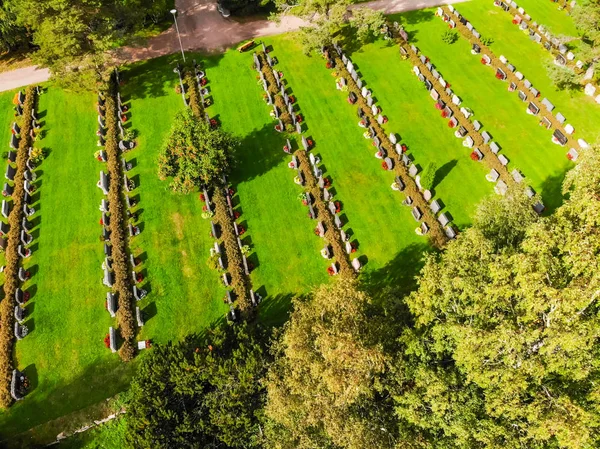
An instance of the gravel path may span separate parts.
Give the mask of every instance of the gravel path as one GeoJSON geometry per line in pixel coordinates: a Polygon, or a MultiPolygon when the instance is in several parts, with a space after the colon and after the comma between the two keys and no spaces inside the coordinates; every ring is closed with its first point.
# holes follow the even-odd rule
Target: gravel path
{"type": "MultiPolygon", "coordinates": [[[[241,19],[223,18],[217,10],[215,0],[175,0],[179,12],[178,23],[184,49],[211,52],[221,52],[246,39],[278,34],[299,29],[304,23],[300,18],[290,16],[285,17],[278,23],[261,18],[245,18],[241,19]]],[[[180,48],[174,25],[165,32],[151,39],[142,47],[126,47],[118,50],[115,55],[120,61],[129,62],[149,59],[168,54],[179,52],[180,48]]],[[[50,75],[48,69],[38,69],[36,65],[0,74],[0,92],[35,83],[47,81],[50,75]]],[[[383,11],[388,14],[420,9],[446,4],[462,2],[467,0],[375,0],[360,5],[383,11]]]]}

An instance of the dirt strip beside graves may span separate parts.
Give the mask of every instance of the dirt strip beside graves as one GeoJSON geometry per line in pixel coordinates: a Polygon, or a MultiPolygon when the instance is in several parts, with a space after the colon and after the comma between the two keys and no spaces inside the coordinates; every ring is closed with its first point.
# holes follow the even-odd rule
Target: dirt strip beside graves
{"type": "MultiPolygon", "coordinates": [[[[309,159],[308,151],[314,147],[314,142],[301,136],[302,146],[293,152],[299,166],[297,168],[301,174],[295,178],[298,183],[304,186],[306,204],[313,212],[316,208],[316,218],[318,223],[315,233],[324,239],[332,247],[333,256],[339,267],[333,265],[327,270],[331,276],[338,270],[342,276],[354,277],[357,273],[350,260],[350,255],[354,250],[355,244],[350,243],[351,250],[347,252],[347,242],[341,237],[346,233],[334,222],[337,215],[327,208],[331,201],[325,198],[326,192],[329,197],[330,180],[316,177],[313,171],[313,166],[309,159]]],[[[276,127],[276,131],[283,132],[279,127],[283,124],[286,130],[293,130],[294,124],[296,132],[300,135],[302,128],[298,118],[298,105],[287,94],[287,102],[284,96],[285,92],[285,84],[283,80],[279,81],[281,88],[276,87],[279,76],[271,66],[274,62],[264,49],[256,53],[255,66],[261,75],[268,103],[273,105],[274,110],[280,111],[275,113],[281,122],[276,127]]],[[[289,144],[285,146],[287,152],[292,152],[292,148],[288,148],[289,144]]],[[[315,162],[314,169],[319,170],[317,161],[315,162]]]]}
{"type": "Polygon", "coordinates": [[[423,215],[422,220],[429,228],[429,236],[432,243],[435,247],[440,248],[449,240],[444,229],[431,210],[428,201],[424,198],[423,193],[417,184],[415,179],[410,175],[409,170],[396,148],[385,131],[380,125],[363,97],[360,89],[345,65],[337,51],[328,47],[326,57],[329,58],[333,57],[335,64],[335,69],[342,73],[347,81],[348,91],[356,94],[358,105],[369,119],[369,124],[374,130],[376,135],[371,138],[378,137],[381,145],[394,162],[393,170],[405,185],[403,192],[408,197],[412,198],[413,202],[413,208],[417,206],[423,215]]]}
{"type": "Polygon", "coordinates": [[[539,110],[539,114],[550,122],[551,128],[559,130],[567,139],[566,147],[580,149],[580,145],[576,139],[565,131],[565,127],[560,123],[552,113],[548,111],[542,103],[541,96],[536,96],[531,93],[531,88],[527,88],[524,83],[525,77],[522,81],[517,77],[515,73],[508,69],[496,55],[482,42],[480,38],[474,36],[472,32],[465,25],[460,22],[460,15],[457,10],[453,8],[454,12],[446,6],[441,9],[450,16],[456,18],[456,27],[462,36],[472,44],[476,44],[480,47],[482,57],[487,56],[490,60],[490,66],[495,70],[501,69],[507,76],[506,81],[515,84],[519,90],[527,94],[526,100],[534,104],[539,110]]]}

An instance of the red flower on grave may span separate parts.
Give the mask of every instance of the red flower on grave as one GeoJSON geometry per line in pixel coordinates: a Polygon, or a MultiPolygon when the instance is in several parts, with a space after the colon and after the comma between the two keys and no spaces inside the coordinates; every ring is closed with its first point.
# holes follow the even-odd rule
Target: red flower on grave
{"type": "Polygon", "coordinates": [[[329,266],[327,269],[327,271],[329,275],[330,276],[331,276],[335,275],[335,271],[332,266],[329,266]]]}
{"type": "Polygon", "coordinates": [[[201,86],[205,86],[207,83],[208,82],[206,78],[202,78],[201,82],[201,86]]]}
{"type": "Polygon", "coordinates": [[[441,104],[436,102],[435,104],[435,108],[439,110],[442,110],[442,106],[441,104]]]}
{"type": "Polygon", "coordinates": [[[448,123],[448,127],[453,128],[455,126],[453,120],[450,120],[448,123]]]}
{"type": "Polygon", "coordinates": [[[388,122],[388,120],[387,116],[383,116],[383,122],[384,124],[388,122]]]}
{"type": "Polygon", "coordinates": [[[329,178],[325,178],[324,181],[324,188],[329,188],[331,184],[331,180],[330,182],[329,178]]]}
{"type": "Polygon", "coordinates": [[[381,166],[384,170],[388,170],[388,164],[384,161],[382,161],[381,166]]]}
{"type": "Polygon", "coordinates": [[[372,146],[377,146],[377,145],[375,141],[372,141],[372,146]]]}
{"type": "Polygon", "coordinates": [[[483,58],[481,58],[480,63],[486,65],[487,63],[487,61],[483,58]]]}
{"type": "Polygon", "coordinates": [[[106,348],[110,348],[110,335],[108,334],[107,333],[104,339],[104,344],[106,348]]]}
{"type": "Polygon", "coordinates": [[[302,199],[302,204],[305,206],[309,205],[308,204],[308,202],[305,198],[303,201],[302,199]]]}
{"type": "Polygon", "coordinates": [[[479,157],[477,153],[474,151],[470,153],[470,158],[474,161],[479,161],[479,157]]]}
{"type": "Polygon", "coordinates": [[[283,72],[279,71],[278,73],[280,78],[283,78],[284,75],[283,72]]]}
{"type": "Polygon", "coordinates": [[[318,228],[318,227],[314,229],[314,231],[315,235],[320,236],[320,232],[318,228]]]}
{"type": "Polygon", "coordinates": [[[97,160],[102,162],[102,158],[103,157],[99,156],[98,155],[97,160]]]}
{"type": "Polygon", "coordinates": [[[217,121],[214,119],[210,119],[210,126],[214,128],[215,127],[217,126],[217,121]]]}
{"type": "Polygon", "coordinates": [[[331,63],[328,61],[326,64],[326,68],[329,69],[333,68],[332,67],[331,63]]]}
{"type": "Polygon", "coordinates": [[[136,276],[136,280],[138,284],[139,283],[142,282],[144,278],[142,273],[138,273],[136,276]]]}
{"type": "Polygon", "coordinates": [[[202,193],[199,194],[199,199],[203,202],[207,201],[206,200],[205,195],[202,193]]]}
{"type": "Polygon", "coordinates": [[[228,190],[229,195],[232,196],[235,194],[235,190],[234,189],[230,187],[228,190]]]}
{"type": "Polygon", "coordinates": [[[517,23],[518,25],[518,22],[515,18],[514,20],[513,18],[512,23],[516,25],[517,23]]]}
{"type": "Polygon", "coordinates": [[[241,215],[239,211],[234,211],[234,219],[237,220],[240,216],[241,215]]]}
{"type": "Polygon", "coordinates": [[[502,74],[498,72],[497,72],[495,76],[496,78],[497,79],[502,80],[503,78],[502,74]]]}
{"type": "Polygon", "coordinates": [[[121,109],[123,110],[121,111],[127,112],[128,110],[128,106],[124,105],[122,105],[121,109]]]}
{"type": "Polygon", "coordinates": [[[127,119],[126,115],[122,114],[124,115],[121,115],[121,122],[125,123],[127,120],[127,119]]]}
{"type": "Polygon", "coordinates": [[[297,115],[296,118],[296,119],[298,123],[302,123],[303,119],[301,115],[297,115]]]}
{"type": "Polygon", "coordinates": [[[334,202],[336,213],[339,213],[341,210],[341,205],[339,201],[336,201],[334,202]]]}
{"type": "Polygon", "coordinates": [[[448,114],[446,111],[442,111],[442,115],[441,113],[442,118],[447,118],[448,114]]]}
{"type": "Polygon", "coordinates": [[[238,226],[238,229],[239,235],[243,235],[246,231],[242,226],[238,226]]]}
{"type": "Polygon", "coordinates": [[[568,158],[566,159],[572,160],[573,158],[573,156],[569,153],[567,153],[566,157],[568,158]]]}
{"type": "Polygon", "coordinates": [[[407,147],[406,144],[401,144],[401,148],[403,153],[404,153],[407,151],[407,147]]]}
{"type": "Polygon", "coordinates": [[[24,301],[27,302],[30,298],[30,294],[29,292],[25,292],[24,295],[24,301]]]}
{"type": "Polygon", "coordinates": [[[286,145],[284,145],[283,150],[284,152],[289,153],[290,150],[288,146],[286,145]]]}
{"type": "Polygon", "coordinates": [[[209,209],[208,208],[206,204],[204,206],[203,204],[202,211],[205,212],[209,209]]]}
{"type": "Polygon", "coordinates": [[[103,219],[100,219],[99,222],[100,225],[104,225],[103,219]]]}
{"type": "Polygon", "coordinates": [[[293,102],[294,104],[296,100],[294,96],[292,95],[290,95],[289,98],[289,102],[293,104],[293,102]]]}

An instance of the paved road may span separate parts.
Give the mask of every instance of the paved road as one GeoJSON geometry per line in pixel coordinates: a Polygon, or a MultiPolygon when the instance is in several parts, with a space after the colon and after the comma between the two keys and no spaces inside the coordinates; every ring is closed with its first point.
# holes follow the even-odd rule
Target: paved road
{"type": "MultiPolygon", "coordinates": [[[[285,17],[278,23],[261,18],[225,19],[217,12],[215,0],[175,0],[179,12],[178,21],[183,46],[185,50],[196,50],[210,52],[220,52],[246,39],[278,34],[299,29],[304,23],[301,19],[294,17],[285,17]]],[[[129,62],[149,59],[180,51],[174,25],[160,35],[150,39],[143,47],[128,47],[118,50],[115,55],[120,61],[129,62]]],[[[32,66],[8,72],[0,73],[0,92],[35,83],[47,81],[50,75],[48,70],[32,66]]],[[[439,5],[462,2],[468,0],[374,0],[360,6],[368,6],[388,14],[426,8],[439,5]]]]}

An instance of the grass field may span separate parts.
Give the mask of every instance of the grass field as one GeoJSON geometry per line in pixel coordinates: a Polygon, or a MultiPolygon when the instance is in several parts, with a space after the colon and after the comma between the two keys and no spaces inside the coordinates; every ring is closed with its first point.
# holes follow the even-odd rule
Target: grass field
{"type": "MultiPolygon", "coordinates": [[[[575,37],[578,35],[574,23],[565,10],[558,10],[558,4],[550,1],[530,0],[518,0],[518,6],[524,8],[526,13],[530,15],[533,21],[535,21],[539,24],[543,25],[555,35],[562,35],[575,37]]],[[[510,22],[510,16],[506,13],[509,20],[510,22]]]]}
{"type": "MultiPolygon", "coordinates": [[[[412,40],[419,48],[423,54],[427,55],[466,106],[473,110],[474,116],[493,137],[509,160],[509,169],[518,168],[536,191],[541,194],[545,205],[551,210],[561,203],[560,184],[565,172],[572,165],[565,157],[565,150],[551,142],[551,133],[538,125],[538,118],[526,114],[526,104],[521,102],[515,94],[507,92],[507,84],[494,79],[494,72],[488,67],[480,64],[479,58],[470,54],[470,45],[463,37],[453,44],[449,45],[441,41],[441,37],[447,27],[443,21],[434,15],[433,9],[409,13],[405,16],[406,26],[412,40]]],[[[465,4],[461,4],[461,12],[465,4]]]]}
{"type": "MultiPolygon", "coordinates": [[[[33,256],[25,262],[32,272],[29,336],[16,346],[16,363],[28,374],[34,387],[27,399],[0,414],[0,440],[62,416],[89,407],[125,388],[137,364],[124,365],[102,345],[104,336],[114,321],[104,309],[105,288],[101,284],[103,254],[98,221],[101,193],[95,185],[102,165],[92,157],[96,147],[95,95],[70,93],[51,87],[40,99],[40,112],[46,137],[37,144],[49,150],[49,157],[39,166],[33,256]]],[[[168,183],[158,180],[156,161],[175,114],[183,109],[173,68],[179,57],[175,55],[133,65],[124,69],[122,94],[131,111],[128,125],[137,132],[138,147],[127,156],[135,164],[130,174],[136,182],[142,233],[132,240],[133,252],[141,255],[149,296],[141,304],[148,320],[139,337],[161,343],[181,338],[223,318],[227,308],[222,302],[224,291],[217,274],[206,265],[212,240],[208,221],[202,219],[199,195],[178,196],[168,191],[168,183]]],[[[275,132],[252,66],[252,54],[230,51],[217,56],[188,55],[205,65],[213,104],[207,112],[241,140],[231,178],[242,215],[240,220],[252,245],[253,285],[265,299],[260,309],[261,321],[276,325],[285,319],[291,297],[329,280],[326,261],[318,254],[323,242],[312,233],[315,225],[298,199],[301,188],[293,183],[294,172],[287,167],[291,157],[283,152],[284,136],[275,132]]],[[[370,141],[363,138],[354,106],[349,106],[321,56],[303,56],[296,34],[265,38],[298,104],[309,136],[317,143],[313,152],[322,157],[325,174],[332,177],[336,199],[342,202],[346,228],[359,241],[359,254],[367,260],[362,278],[373,287],[392,286],[405,291],[411,289],[424,252],[430,249],[426,239],[417,236],[410,209],[401,205],[402,196],[390,188],[394,175],[381,169],[370,141]]],[[[389,121],[386,131],[399,133],[421,167],[434,160],[439,167],[434,188],[459,227],[469,226],[477,202],[492,191],[483,166],[470,160],[469,153],[446,125],[421,83],[412,75],[410,62],[400,60],[397,47],[378,40],[359,49],[347,49],[389,121]]],[[[513,166],[520,168],[551,210],[561,202],[560,183],[569,165],[563,150],[550,142],[550,132],[537,126],[537,119],[525,114],[525,105],[471,55],[468,43],[462,39],[449,47],[440,39],[447,26],[430,11],[418,11],[401,16],[413,42],[429,57],[460,97],[498,142],[513,166]]],[[[512,60],[549,97],[590,142],[600,122],[600,109],[578,94],[571,96],[550,89],[543,65],[548,55],[521,33],[488,2],[479,0],[461,4],[459,8],[477,27],[498,38],[491,48],[512,60]]],[[[62,447],[115,447],[122,433],[121,420],[64,443],[62,447]]],[[[0,140],[9,144],[13,92],[0,94],[0,140]]],[[[539,15],[555,23],[560,17],[541,4],[539,15]]],[[[563,27],[571,21],[565,14],[563,27]]]]}

